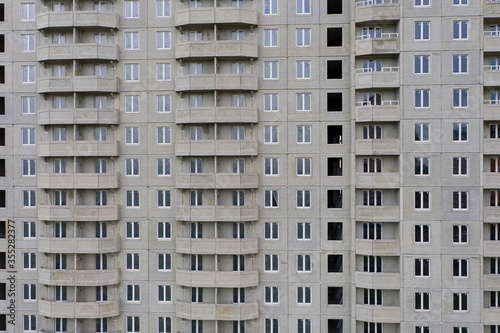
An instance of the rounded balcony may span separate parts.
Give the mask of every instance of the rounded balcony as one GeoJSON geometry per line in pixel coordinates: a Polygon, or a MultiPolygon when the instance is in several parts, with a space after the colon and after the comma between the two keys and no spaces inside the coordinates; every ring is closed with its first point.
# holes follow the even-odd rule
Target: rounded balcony
{"type": "Polygon", "coordinates": [[[39,268],[38,271],[38,282],[42,284],[49,285],[79,286],[91,286],[112,285],[120,283],[119,277],[119,273],[117,269],[103,270],[62,270],[39,268]]]}
{"type": "Polygon", "coordinates": [[[38,175],[38,187],[46,189],[110,189],[119,188],[118,183],[119,173],[77,173],[73,174],[67,173],[43,173],[38,175]]]}
{"type": "Polygon", "coordinates": [[[258,144],[256,140],[178,140],[175,145],[175,152],[177,156],[253,156],[257,155],[258,148],[258,144]]]}
{"type": "Polygon", "coordinates": [[[203,108],[189,109],[176,109],[175,122],[178,124],[205,123],[258,123],[258,111],[256,107],[201,107],[203,108]]]}
{"type": "Polygon", "coordinates": [[[176,237],[176,252],[181,253],[196,254],[241,255],[258,253],[258,238],[229,239],[223,238],[190,238],[176,237]]]}
{"type": "Polygon", "coordinates": [[[39,46],[37,49],[37,60],[41,62],[44,61],[76,60],[89,60],[93,59],[98,60],[107,60],[114,61],[118,60],[119,48],[117,45],[109,45],[93,43],[76,43],[78,44],[49,45],[39,46]]]}
{"type": "Polygon", "coordinates": [[[38,301],[38,314],[46,317],[57,318],[98,318],[118,316],[120,314],[119,309],[119,301],[91,302],[77,302],[55,301],[50,301],[42,299],[38,301]]]}
{"type": "Polygon", "coordinates": [[[38,14],[37,17],[37,28],[41,30],[45,29],[56,28],[85,27],[97,27],[113,29],[117,29],[118,15],[113,11],[106,12],[100,11],[51,11],[38,14]]]}
{"type": "Polygon", "coordinates": [[[225,24],[237,24],[258,25],[258,18],[257,11],[251,8],[239,7],[211,7],[193,8],[179,7],[175,13],[175,25],[178,27],[188,25],[202,25],[225,24]]]}
{"type": "Polygon", "coordinates": [[[249,320],[258,318],[258,303],[256,302],[240,304],[214,304],[192,303],[178,302],[176,304],[176,316],[180,318],[191,320],[213,320],[236,321],[249,320]]]}
{"type": "Polygon", "coordinates": [[[40,220],[51,221],[87,221],[91,222],[100,221],[114,221],[119,219],[118,209],[118,205],[97,206],[91,205],[86,206],[80,205],[75,206],[73,205],[62,206],[48,205],[38,205],[38,217],[40,220]]]}
{"type": "Polygon", "coordinates": [[[199,206],[177,205],[176,210],[176,219],[180,221],[188,221],[211,222],[215,221],[226,222],[246,222],[258,220],[258,205],[238,206],[199,206]]]}
{"type": "Polygon", "coordinates": [[[47,142],[40,142],[38,145],[38,155],[42,157],[57,156],[118,156],[118,152],[119,142],[115,141],[83,141],[69,141],[47,142]]]}
{"type": "Polygon", "coordinates": [[[181,173],[176,175],[176,188],[216,189],[233,189],[258,188],[258,177],[256,173],[202,173],[198,174],[194,173],[181,173]]]}
{"type": "Polygon", "coordinates": [[[114,253],[119,252],[120,246],[119,237],[105,238],[66,238],[44,237],[39,237],[38,244],[38,251],[46,253],[69,253],[86,254],[109,253],[114,253]]]}
{"type": "Polygon", "coordinates": [[[228,271],[196,271],[176,269],[176,284],[180,286],[191,287],[222,288],[239,288],[254,287],[258,286],[258,270],[240,272],[228,271]]]}

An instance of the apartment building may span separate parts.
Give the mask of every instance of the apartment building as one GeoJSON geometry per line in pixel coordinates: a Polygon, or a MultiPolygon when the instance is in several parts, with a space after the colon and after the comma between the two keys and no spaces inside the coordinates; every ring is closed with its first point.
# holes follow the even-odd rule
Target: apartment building
{"type": "Polygon", "coordinates": [[[0,0],[0,332],[135,333],[312,333],[500,333],[500,0],[0,0]]]}

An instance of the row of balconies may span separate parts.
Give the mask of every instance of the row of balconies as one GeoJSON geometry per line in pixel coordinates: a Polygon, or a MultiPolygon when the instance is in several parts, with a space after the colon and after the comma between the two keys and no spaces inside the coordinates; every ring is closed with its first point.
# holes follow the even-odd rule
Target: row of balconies
{"type": "Polygon", "coordinates": [[[110,157],[119,155],[118,151],[119,143],[118,141],[89,141],[84,140],[80,141],[70,141],[48,142],[40,142],[38,145],[38,156],[42,157],[57,156],[75,156],[79,157],[88,156],[106,156],[110,157]]]}
{"type": "Polygon", "coordinates": [[[38,187],[46,189],[113,189],[119,187],[118,183],[119,175],[118,173],[60,173],[55,174],[43,173],[38,175],[38,187]]]}
{"type": "Polygon", "coordinates": [[[39,237],[38,244],[38,251],[46,253],[73,253],[84,254],[107,253],[115,253],[120,251],[120,241],[119,237],[101,238],[93,238],[89,237],[85,238],[66,238],[44,237],[39,237]]]}
{"type": "Polygon", "coordinates": [[[39,125],[57,125],[62,124],[75,125],[96,124],[111,125],[119,123],[119,110],[115,109],[78,108],[71,108],[67,109],[41,109],[37,110],[38,122],[39,125]]]}
{"type": "Polygon", "coordinates": [[[100,302],[66,302],[48,301],[42,299],[38,301],[38,313],[42,316],[56,318],[98,318],[118,316],[120,314],[119,307],[119,300],[100,302]]]}
{"type": "Polygon", "coordinates": [[[92,43],[75,43],[73,44],[63,44],[39,46],[37,49],[37,60],[41,62],[51,60],[51,61],[60,60],[70,60],[74,59],[79,60],[92,60],[90,59],[108,60],[113,61],[119,59],[119,46],[110,44],[111,45],[92,43]]]}
{"type": "Polygon", "coordinates": [[[238,304],[210,304],[198,303],[176,302],[176,317],[191,320],[215,320],[236,321],[256,319],[259,317],[258,304],[257,302],[238,304]]]}
{"type": "Polygon", "coordinates": [[[258,253],[258,238],[245,238],[241,239],[225,238],[190,238],[176,237],[176,253],[199,254],[238,255],[253,254],[258,253]]]}
{"type": "Polygon", "coordinates": [[[62,77],[50,76],[48,77],[43,77],[39,79],[37,85],[38,93],[48,93],[55,92],[59,93],[82,92],[92,92],[107,93],[118,92],[119,85],[118,84],[118,78],[114,77],[90,76],[66,76],[62,77]]]}
{"type": "Polygon", "coordinates": [[[97,221],[115,221],[119,219],[119,206],[117,205],[98,206],[92,205],[69,205],[65,206],[47,205],[38,205],[38,217],[40,220],[51,221],[90,221],[88,222],[97,221]]]}
{"type": "Polygon", "coordinates": [[[38,279],[39,283],[47,285],[77,286],[91,286],[112,285],[120,283],[119,276],[119,272],[117,269],[99,270],[65,270],[40,268],[38,271],[38,279]]]}

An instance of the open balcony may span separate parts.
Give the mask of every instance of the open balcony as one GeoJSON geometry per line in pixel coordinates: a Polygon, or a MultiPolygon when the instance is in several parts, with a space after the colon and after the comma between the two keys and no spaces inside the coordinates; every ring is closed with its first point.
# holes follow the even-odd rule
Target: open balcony
{"type": "Polygon", "coordinates": [[[483,253],[484,257],[500,257],[500,241],[493,241],[485,240],[483,243],[483,253]]]}
{"type": "Polygon", "coordinates": [[[38,301],[38,309],[39,315],[54,318],[75,318],[79,319],[90,318],[114,317],[119,315],[119,301],[91,302],[74,302],[50,301],[42,299],[38,301]]]}
{"type": "Polygon", "coordinates": [[[483,44],[484,48],[484,52],[497,52],[500,48],[500,33],[499,33],[495,31],[484,31],[483,44]]]}
{"type": "Polygon", "coordinates": [[[493,291],[497,290],[499,285],[500,285],[500,275],[496,274],[483,274],[484,283],[483,284],[483,289],[486,290],[493,291]]]}
{"type": "Polygon", "coordinates": [[[487,65],[489,66],[484,66],[484,71],[483,80],[484,86],[498,86],[500,81],[500,66],[491,66],[487,65]]]}
{"type": "Polygon", "coordinates": [[[188,25],[202,25],[225,24],[237,24],[258,25],[258,20],[257,11],[251,8],[239,7],[211,7],[193,8],[179,7],[175,13],[175,25],[178,27],[188,25]]]}
{"type": "Polygon", "coordinates": [[[115,141],[85,141],[74,141],[42,142],[38,143],[38,155],[42,157],[57,156],[67,156],[65,157],[74,156],[118,156],[118,152],[119,142],[115,141]]]}
{"type": "Polygon", "coordinates": [[[37,15],[37,28],[41,30],[45,29],[54,28],[86,27],[97,27],[113,29],[117,29],[118,16],[113,9],[112,11],[107,12],[99,11],[58,11],[60,12],[53,11],[41,13],[37,15]]]}
{"type": "Polygon", "coordinates": [[[485,18],[496,18],[500,17],[500,4],[498,1],[492,0],[485,0],[483,4],[483,14],[485,18]]]}
{"type": "Polygon", "coordinates": [[[180,140],[176,142],[175,149],[176,156],[253,156],[257,155],[258,148],[258,144],[256,140],[180,140]]]}
{"type": "Polygon", "coordinates": [[[183,221],[188,221],[211,222],[217,221],[224,222],[235,222],[258,221],[258,205],[238,206],[208,206],[210,205],[203,206],[176,205],[176,220],[183,221]]]}
{"type": "Polygon", "coordinates": [[[38,122],[39,125],[61,125],[66,124],[71,125],[96,124],[111,125],[119,123],[119,111],[115,109],[78,108],[72,108],[68,109],[43,109],[37,110],[38,122]]]}
{"type": "Polygon", "coordinates": [[[254,91],[258,89],[258,79],[256,75],[252,74],[229,74],[212,74],[190,75],[188,74],[176,77],[175,82],[175,90],[178,92],[186,91],[223,90],[247,90],[254,91]]]}
{"type": "Polygon", "coordinates": [[[398,21],[400,17],[400,11],[399,0],[363,0],[355,2],[355,17],[356,23],[372,21],[398,21]]]}
{"type": "Polygon", "coordinates": [[[396,121],[400,121],[401,117],[401,109],[399,100],[384,100],[378,105],[373,105],[368,102],[356,102],[355,107],[356,122],[377,122],[396,121]]]}
{"type": "Polygon", "coordinates": [[[258,188],[258,177],[256,173],[202,173],[198,174],[192,173],[182,173],[176,175],[176,187],[181,188],[216,189],[223,189],[258,188]]]}
{"type": "Polygon", "coordinates": [[[178,43],[175,52],[175,57],[179,59],[192,57],[199,58],[207,57],[211,58],[216,57],[238,57],[257,58],[258,52],[258,48],[256,40],[243,41],[233,40],[211,40],[213,41],[191,42],[186,42],[178,43]]]}
{"type": "Polygon", "coordinates": [[[379,37],[372,37],[365,35],[357,36],[355,42],[356,51],[356,55],[385,54],[392,54],[399,53],[399,37],[398,33],[381,33],[379,37]]]}
{"type": "Polygon", "coordinates": [[[47,77],[43,77],[38,80],[38,93],[58,93],[81,92],[118,92],[118,78],[114,77],[86,76],[68,76],[62,77],[51,76],[47,77]]]}
{"type": "Polygon", "coordinates": [[[175,121],[177,124],[204,123],[258,123],[258,111],[256,107],[231,107],[207,107],[188,109],[177,109],[175,114],[176,118],[175,121]]]}
{"type": "Polygon", "coordinates": [[[37,61],[48,61],[82,59],[88,60],[92,59],[99,60],[118,60],[119,50],[118,45],[111,45],[92,43],[79,43],[75,44],[69,44],[45,45],[37,47],[37,61]]]}
{"type": "Polygon", "coordinates": [[[258,303],[256,302],[239,304],[236,303],[232,304],[215,304],[193,303],[182,302],[176,301],[176,317],[177,317],[189,320],[214,320],[237,321],[256,319],[258,318],[258,303]]]}
{"type": "Polygon", "coordinates": [[[120,248],[119,237],[107,238],[64,238],[44,237],[40,237],[38,241],[38,249],[40,252],[51,253],[69,253],[86,254],[109,253],[115,253],[119,251],[120,248]]]}
{"type": "Polygon", "coordinates": [[[495,100],[484,100],[483,109],[483,117],[485,121],[496,121],[500,120],[500,112],[498,112],[498,111],[500,107],[500,102],[495,100]]]}
{"type": "Polygon", "coordinates": [[[368,206],[356,205],[356,221],[373,222],[400,222],[400,209],[399,205],[377,206],[368,206]]]}
{"type": "Polygon", "coordinates": [[[400,248],[400,240],[374,240],[360,239],[356,239],[356,254],[363,255],[391,256],[399,256],[401,251],[400,248]]]}
{"type": "Polygon", "coordinates": [[[65,173],[43,173],[38,175],[38,187],[46,189],[111,189],[118,188],[118,173],[77,173],[73,174],[65,173]]]}
{"type": "Polygon", "coordinates": [[[400,289],[401,282],[401,278],[400,273],[377,273],[361,272],[357,271],[355,274],[355,283],[357,288],[380,289],[400,289]]]}
{"type": "Polygon", "coordinates": [[[500,321],[500,307],[493,307],[491,308],[483,308],[483,324],[486,325],[498,325],[500,321]]]}
{"type": "Polygon", "coordinates": [[[93,205],[69,205],[65,206],[47,205],[38,205],[38,216],[39,220],[52,221],[114,221],[118,220],[119,213],[118,205],[97,206],[93,205]]]}
{"type": "Polygon", "coordinates": [[[500,188],[500,173],[492,172],[484,172],[483,175],[483,180],[484,188],[487,189],[496,189],[500,188]]]}
{"type": "Polygon", "coordinates": [[[230,271],[196,271],[176,269],[176,284],[181,286],[190,287],[221,288],[241,288],[254,287],[258,286],[258,270],[238,272],[230,271]]]}
{"type": "Polygon", "coordinates": [[[356,140],[356,155],[399,155],[400,151],[400,140],[395,138],[393,139],[376,139],[370,140],[360,139],[356,140]]]}
{"type": "Polygon", "coordinates": [[[484,206],[483,209],[483,222],[498,223],[499,220],[500,222],[500,207],[484,206]]]}
{"type": "Polygon", "coordinates": [[[231,239],[223,238],[190,238],[176,237],[176,252],[180,253],[197,254],[215,254],[222,255],[226,254],[231,255],[236,255],[253,254],[258,253],[258,239],[256,238],[231,239]]]}
{"type": "Polygon", "coordinates": [[[373,188],[377,189],[390,188],[400,188],[400,174],[397,172],[368,173],[363,172],[357,172],[356,175],[356,188],[373,188]]]}
{"type": "Polygon", "coordinates": [[[38,282],[42,284],[49,285],[79,286],[89,286],[112,285],[120,283],[118,269],[102,270],[56,270],[54,269],[38,268],[38,282]]]}
{"type": "Polygon", "coordinates": [[[363,68],[359,68],[355,70],[355,83],[356,89],[381,88],[395,88],[399,87],[400,83],[399,67],[382,67],[380,71],[374,71],[370,69],[363,68]]]}
{"type": "Polygon", "coordinates": [[[356,304],[356,320],[368,322],[398,323],[402,322],[401,321],[401,310],[399,306],[388,306],[368,305],[364,305],[356,304]]]}

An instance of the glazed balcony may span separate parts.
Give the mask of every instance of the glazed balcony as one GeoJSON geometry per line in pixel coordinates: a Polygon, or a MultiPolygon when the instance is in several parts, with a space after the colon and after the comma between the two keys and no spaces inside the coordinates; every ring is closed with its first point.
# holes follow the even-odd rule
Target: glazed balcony
{"type": "Polygon", "coordinates": [[[258,270],[238,272],[230,271],[196,271],[176,269],[176,284],[180,286],[191,287],[222,288],[241,288],[254,287],[258,286],[258,270]]]}
{"type": "Polygon", "coordinates": [[[376,121],[374,122],[396,121],[400,121],[401,117],[401,109],[399,100],[383,100],[380,105],[373,105],[369,102],[356,102],[355,107],[356,122],[369,122],[376,121]]]}
{"type": "Polygon", "coordinates": [[[216,189],[233,189],[258,188],[258,177],[256,173],[202,173],[198,174],[192,173],[182,173],[176,175],[176,188],[216,189]]]}
{"type": "Polygon", "coordinates": [[[176,304],[176,317],[177,317],[189,320],[213,320],[236,321],[256,319],[258,318],[258,303],[256,302],[239,304],[211,304],[178,302],[176,304]]]}
{"type": "Polygon", "coordinates": [[[357,36],[355,41],[356,51],[356,55],[385,54],[392,54],[399,53],[399,37],[398,33],[383,33],[378,37],[373,38],[366,35],[361,36],[357,36]]]}
{"type": "Polygon", "coordinates": [[[199,58],[207,57],[211,58],[216,57],[236,57],[257,58],[258,50],[257,42],[249,40],[250,41],[241,40],[243,41],[233,40],[218,40],[214,41],[190,42],[178,43],[175,52],[175,57],[179,59],[192,57],[199,58]]]}
{"type": "Polygon", "coordinates": [[[176,156],[253,156],[257,155],[258,148],[258,144],[256,140],[180,140],[176,142],[175,149],[176,156]]]}
{"type": "Polygon", "coordinates": [[[119,123],[119,111],[116,109],[106,109],[84,108],[73,108],[69,109],[45,109],[37,110],[38,122],[39,125],[60,125],[64,124],[73,125],[73,124],[80,125],[84,124],[109,125],[114,125],[119,123]]]}
{"type": "Polygon", "coordinates": [[[360,139],[356,140],[356,155],[399,155],[400,151],[400,139],[377,139],[369,140],[360,139]]]}
{"type": "Polygon", "coordinates": [[[400,222],[400,210],[399,205],[375,206],[368,206],[356,205],[356,221],[373,222],[400,222]]]}
{"type": "Polygon", "coordinates": [[[214,107],[208,108],[202,107],[204,108],[182,109],[176,109],[176,118],[175,120],[177,124],[204,123],[258,123],[258,112],[256,107],[214,107]]]}
{"type": "Polygon", "coordinates": [[[257,11],[253,9],[249,8],[225,7],[219,7],[185,8],[179,7],[175,13],[175,25],[178,27],[188,25],[202,25],[225,24],[239,24],[256,25],[258,24],[257,11]]]}
{"type": "Polygon", "coordinates": [[[400,13],[399,0],[363,0],[361,1],[357,1],[355,5],[355,19],[357,23],[363,22],[374,21],[398,21],[400,18],[400,13]]]}
{"type": "Polygon", "coordinates": [[[118,156],[118,152],[119,142],[115,141],[80,141],[42,142],[38,144],[38,155],[42,157],[57,156],[118,156]]]}
{"type": "Polygon", "coordinates": [[[120,246],[119,237],[109,238],[64,238],[44,237],[40,237],[38,241],[38,251],[46,253],[69,253],[86,254],[109,253],[114,253],[119,252],[120,246]]]}
{"type": "Polygon", "coordinates": [[[118,183],[119,173],[77,173],[73,174],[65,173],[43,173],[38,175],[38,187],[46,189],[110,189],[119,188],[118,183]]]}
{"type": "Polygon", "coordinates": [[[84,76],[70,76],[60,77],[50,76],[41,78],[38,81],[38,93],[58,93],[81,92],[101,92],[99,93],[107,92],[109,93],[114,92],[118,92],[118,77],[84,76]]]}
{"type": "Polygon", "coordinates": [[[500,48],[500,33],[499,33],[495,31],[484,31],[484,36],[483,40],[484,52],[497,52],[500,48]]]}
{"type": "Polygon", "coordinates": [[[96,11],[64,11],[58,12],[52,11],[38,14],[37,19],[37,28],[41,30],[51,28],[60,28],[83,27],[96,27],[113,29],[117,29],[118,16],[114,10],[108,12],[96,11]]]}
{"type": "Polygon", "coordinates": [[[399,273],[377,273],[361,272],[357,271],[355,274],[355,283],[357,288],[382,289],[399,289],[401,284],[401,277],[399,273]]]}
{"type": "Polygon", "coordinates": [[[368,305],[364,305],[356,304],[356,320],[368,322],[398,323],[402,322],[401,321],[401,310],[399,306],[386,306],[368,305]]]}
{"type": "Polygon", "coordinates": [[[395,88],[399,87],[400,83],[399,67],[382,67],[380,71],[373,71],[367,68],[360,68],[356,69],[355,74],[355,83],[356,89],[381,88],[395,88]]]}
{"type": "Polygon", "coordinates": [[[498,1],[490,0],[485,0],[483,10],[484,10],[483,14],[485,18],[496,18],[500,17],[500,4],[498,1]]]}
{"type": "Polygon", "coordinates": [[[226,254],[231,255],[241,255],[258,253],[258,239],[256,238],[233,239],[221,238],[190,238],[176,237],[176,252],[180,253],[195,254],[215,254],[222,255],[226,254]]]}
{"type": "Polygon", "coordinates": [[[255,91],[258,87],[258,79],[256,75],[252,74],[232,74],[218,74],[184,75],[176,77],[175,82],[175,90],[178,92],[188,91],[221,90],[248,90],[255,91]]]}
{"type": "Polygon", "coordinates": [[[71,60],[75,59],[78,60],[83,59],[88,60],[92,59],[99,60],[107,60],[111,61],[118,60],[119,48],[117,45],[111,45],[92,43],[76,43],[78,44],[49,45],[39,46],[37,49],[37,61],[48,61],[71,60]]]}
{"type": "Polygon", "coordinates": [[[114,221],[118,220],[119,213],[118,205],[97,206],[91,205],[76,205],[78,206],[70,205],[65,206],[45,205],[38,205],[38,217],[40,220],[53,221],[114,221]]]}
{"type": "Polygon", "coordinates": [[[176,210],[176,220],[183,221],[188,221],[211,222],[217,221],[222,222],[237,222],[254,221],[258,220],[258,209],[257,205],[239,206],[208,206],[210,205],[202,206],[177,205],[176,210]]]}
{"type": "Polygon", "coordinates": [[[483,253],[484,257],[500,257],[500,241],[492,241],[486,240],[482,243],[484,244],[483,253]]]}
{"type": "Polygon", "coordinates": [[[356,254],[363,255],[391,256],[399,256],[401,251],[400,250],[400,240],[374,240],[360,239],[356,239],[356,254]]]}
{"type": "Polygon", "coordinates": [[[484,172],[483,175],[483,180],[484,188],[487,189],[496,189],[500,188],[500,173],[490,172],[484,172]]]}
{"type": "Polygon", "coordinates": [[[119,315],[119,301],[93,302],[82,302],[48,301],[42,299],[38,301],[38,307],[39,315],[55,318],[76,318],[80,319],[89,318],[93,318],[114,317],[119,315]]]}
{"type": "Polygon", "coordinates": [[[397,172],[368,173],[363,172],[357,172],[356,175],[356,188],[374,188],[378,189],[389,188],[400,188],[400,174],[397,172]]]}
{"type": "Polygon", "coordinates": [[[90,286],[113,285],[120,283],[118,269],[104,270],[60,270],[41,268],[38,271],[38,282],[42,284],[49,285],[79,286],[90,286]]]}

